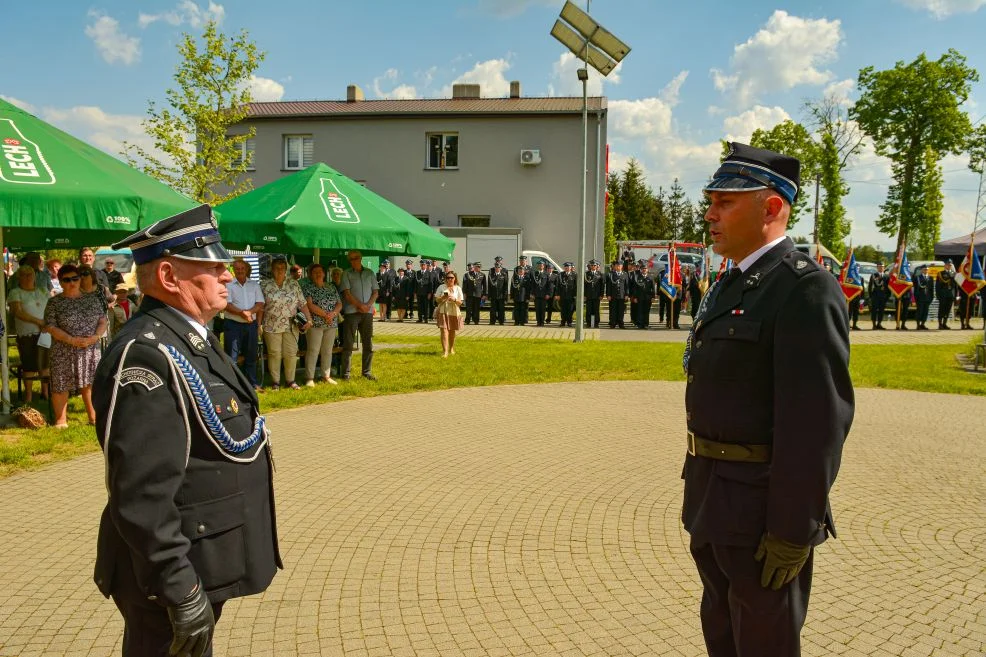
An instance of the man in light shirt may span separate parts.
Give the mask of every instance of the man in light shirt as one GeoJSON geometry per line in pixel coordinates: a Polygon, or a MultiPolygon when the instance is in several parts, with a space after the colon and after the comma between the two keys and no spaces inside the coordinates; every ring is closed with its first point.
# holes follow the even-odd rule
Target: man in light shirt
{"type": "Polygon", "coordinates": [[[357,329],[360,333],[362,356],[362,374],[364,378],[375,382],[376,378],[371,371],[373,352],[372,342],[373,328],[372,320],[374,304],[378,295],[378,284],[375,274],[362,266],[361,253],[355,250],[348,253],[348,259],[351,269],[343,272],[340,289],[343,300],[343,348],[341,366],[341,380],[349,381],[352,355],[357,329]]]}
{"type": "Polygon", "coordinates": [[[258,337],[257,313],[264,307],[264,296],[258,283],[249,279],[252,265],[244,260],[236,260],[233,264],[235,279],[227,284],[228,302],[225,311],[224,331],[225,335],[225,351],[235,363],[241,353],[244,357],[244,373],[256,391],[263,391],[257,379],[258,337]]]}

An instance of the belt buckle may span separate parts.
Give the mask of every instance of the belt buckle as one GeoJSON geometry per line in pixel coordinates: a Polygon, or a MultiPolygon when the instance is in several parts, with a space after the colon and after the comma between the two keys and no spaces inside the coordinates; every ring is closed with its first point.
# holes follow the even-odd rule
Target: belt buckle
{"type": "Polygon", "coordinates": [[[687,452],[689,455],[696,456],[695,445],[695,434],[690,431],[686,431],[686,438],[687,452]]]}

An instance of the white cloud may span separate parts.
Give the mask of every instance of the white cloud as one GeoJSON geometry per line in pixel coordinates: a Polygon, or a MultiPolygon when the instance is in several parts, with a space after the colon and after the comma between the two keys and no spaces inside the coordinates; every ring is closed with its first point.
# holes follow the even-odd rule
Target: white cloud
{"type": "Polygon", "coordinates": [[[824,89],[823,96],[835,99],[840,105],[847,106],[853,105],[850,97],[856,90],[856,80],[850,79],[846,79],[841,81],[831,83],[824,89]]]}
{"type": "Polygon", "coordinates": [[[25,111],[33,114],[36,113],[35,107],[30,103],[11,96],[0,94],[0,99],[1,99],[25,111]]]}
{"type": "Polygon", "coordinates": [[[723,122],[723,131],[727,140],[748,143],[753,133],[758,129],[768,130],[780,123],[791,118],[787,111],[778,106],[770,107],[757,105],[752,108],[736,116],[726,118],[723,122]]]}
{"type": "Polygon", "coordinates": [[[128,36],[120,30],[119,22],[111,17],[90,9],[88,16],[96,20],[85,27],[85,34],[92,39],[98,50],[105,61],[111,64],[119,62],[125,65],[135,64],[140,58],[140,38],[128,36]]]}
{"type": "Polygon", "coordinates": [[[252,101],[261,102],[279,101],[284,95],[285,89],[283,85],[272,79],[251,75],[249,86],[251,93],[252,101]]]}
{"type": "MultiPolygon", "coordinates": [[[[453,84],[464,83],[479,84],[481,97],[504,97],[509,95],[509,82],[504,75],[506,71],[510,69],[511,65],[508,59],[492,59],[476,63],[473,68],[453,80],[453,84]]],[[[452,85],[446,85],[441,92],[441,97],[452,97],[452,85]]]]}
{"type": "MultiPolygon", "coordinates": [[[[559,56],[558,60],[553,64],[551,81],[548,88],[548,96],[582,96],[582,84],[577,75],[577,70],[583,67],[583,62],[570,52],[566,52],[559,56]]],[[[603,83],[615,85],[620,83],[621,77],[622,61],[605,78],[590,66],[588,67],[589,75],[587,82],[587,93],[590,97],[603,95],[603,83]]],[[[686,77],[687,72],[683,72],[686,77]]]]}
{"type": "Polygon", "coordinates": [[[383,75],[375,77],[372,84],[372,89],[375,96],[382,99],[412,99],[417,97],[417,93],[414,86],[405,84],[395,84],[399,78],[399,71],[394,68],[389,68],[383,75]],[[383,88],[385,84],[391,87],[388,91],[383,88]]]}
{"type": "Polygon", "coordinates": [[[913,9],[924,10],[929,12],[936,18],[940,20],[959,13],[974,13],[984,6],[986,6],[986,0],[899,0],[897,1],[913,9]]]}
{"type": "Polygon", "coordinates": [[[139,13],[138,23],[141,28],[145,28],[158,21],[163,21],[173,26],[187,24],[194,28],[200,28],[211,20],[221,24],[225,16],[225,10],[223,5],[217,4],[209,0],[207,6],[203,8],[192,0],[181,0],[174,9],[157,14],[151,14],[139,13]]]}
{"type": "Polygon", "coordinates": [[[123,141],[128,141],[139,145],[151,152],[155,152],[153,139],[145,134],[140,122],[146,117],[140,115],[110,114],[95,106],[76,106],[68,108],[43,107],[40,117],[72,135],[122,159],[120,154],[123,149],[123,141]]]}
{"type": "Polygon", "coordinates": [[[833,75],[830,71],[820,70],[820,66],[835,59],[842,39],[840,20],[805,19],[790,15],[782,10],[776,10],[762,29],[744,43],[736,46],[730,62],[730,73],[712,68],[711,73],[716,88],[721,92],[733,95],[741,107],[747,107],[765,92],[787,90],[799,85],[820,85],[830,81],[833,75]]]}

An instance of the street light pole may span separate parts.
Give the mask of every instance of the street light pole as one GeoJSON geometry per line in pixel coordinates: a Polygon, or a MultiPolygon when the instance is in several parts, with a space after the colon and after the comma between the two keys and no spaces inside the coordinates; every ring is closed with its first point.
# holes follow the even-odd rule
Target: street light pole
{"type": "Polygon", "coordinates": [[[581,181],[581,207],[579,233],[579,240],[577,254],[577,275],[576,322],[574,342],[581,343],[584,339],[584,284],[586,264],[585,259],[586,217],[587,180],[587,87],[588,71],[584,56],[583,61],[584,67],[578,70],[578,76],[582,83],[582,158],[581,181]]]}

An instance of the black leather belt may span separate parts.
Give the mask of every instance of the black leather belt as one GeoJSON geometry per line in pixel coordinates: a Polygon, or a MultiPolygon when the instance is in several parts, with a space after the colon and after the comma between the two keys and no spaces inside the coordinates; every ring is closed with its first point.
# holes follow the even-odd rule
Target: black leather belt
{"type": "Polygon", "coordinates": [[[771,444],[746,444],[726,443],[709,440],[696,435],[689,431],[687,435],[687,452],[691,455],[726,461],[756,463],[769,463],[771,459],[771,444]]]}

